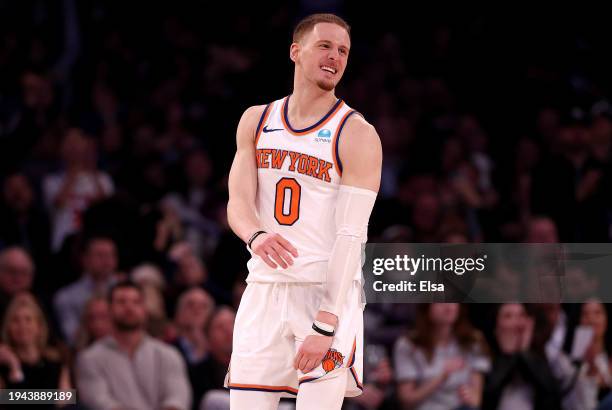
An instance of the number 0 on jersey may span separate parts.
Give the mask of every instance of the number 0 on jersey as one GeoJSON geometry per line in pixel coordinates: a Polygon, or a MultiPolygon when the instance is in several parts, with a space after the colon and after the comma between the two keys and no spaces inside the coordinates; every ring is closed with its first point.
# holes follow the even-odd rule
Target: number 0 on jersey
{"type": "Polygon", "coordinates": [[[275,208],[275,218],[280,225],[293,225],[299,218],[299,212],[301,192],[301,187],[295,178],[289,178],[285,177],[280,179],[276,185],[275,208]]]}

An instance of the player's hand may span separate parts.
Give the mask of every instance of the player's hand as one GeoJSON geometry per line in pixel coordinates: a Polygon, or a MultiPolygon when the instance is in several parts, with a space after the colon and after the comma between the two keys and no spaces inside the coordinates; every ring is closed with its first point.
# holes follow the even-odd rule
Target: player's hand
{"type": "Polygon", "coordinates": [[[294,368],[300,370],[304,373],[308,373],[319,365],[325,355],[332,345],[333,337],[320,335],[310,335],[305,338],[294,360],[294,368]]]}
{"type": "Polygon", "coordinates": [[[278,264],[284,269],[293,264],[293,257],[298,257],[297,249],[288,241],[279,234],[275,233],[265,233],[258,236],[251,244],[251,248],[255,254],[262,258],[265,263],[272,268],[277,268],[278,264]]]}

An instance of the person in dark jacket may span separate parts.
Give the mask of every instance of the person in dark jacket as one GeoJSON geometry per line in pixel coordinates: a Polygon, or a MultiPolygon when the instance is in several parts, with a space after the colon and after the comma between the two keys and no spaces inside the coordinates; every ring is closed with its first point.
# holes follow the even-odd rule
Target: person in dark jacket
{"type": "Polygon", "coordinates": [[[497,409],[501,410],[510,409],[545,409],[552,410],[561,409],[561,402],[562,390],[560,384],[553,374],[544,351],[544,346],[550,332],[542,323],[529,315],[522,304],[504,304],[499,307],[496,318],[494,355],[491,372],[487,376],[484,389],[482,410],[497,409]]]}

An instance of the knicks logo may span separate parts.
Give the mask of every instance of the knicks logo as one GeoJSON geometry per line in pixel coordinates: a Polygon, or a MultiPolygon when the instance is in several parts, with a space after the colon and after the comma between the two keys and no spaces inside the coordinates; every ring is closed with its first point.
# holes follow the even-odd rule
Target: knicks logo
{"type": "Polygon", "coordinates": [[[322,361],[322,366],[326,373],[327,373],[337,368],[341,367],[344,360],[344,356],[341,353],[334,349],[329,349],[325,355],[322,361]]]}

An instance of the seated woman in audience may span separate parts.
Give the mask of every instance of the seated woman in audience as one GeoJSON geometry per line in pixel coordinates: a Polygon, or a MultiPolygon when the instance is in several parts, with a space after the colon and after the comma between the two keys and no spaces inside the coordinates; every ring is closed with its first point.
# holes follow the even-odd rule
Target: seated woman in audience
{"type": "Polygon", "coordinates": [[[207,292],[200,288],[194,287],[183,292],[178,300],[174,323],[176,334],[176,339],[172,342],[179,350],[183,356],[189,368],[197,364],[206,358],[208,354],[208,344],[205,333],[205,330],[215,308],[215,302],[207,292]]]}
{"type": "Polygon", "coordinates": [[[87,302],[84,310],[79,329],[77,330],[76,345],[78,351],[82,350],[88,347],[96,341],[110,334],[112,327],[112,323],[110,315],[108,303],[105,297],[101,296],[95,296],[87,302]]]}
{"type": "Polygon", "coordinates": [[[548,326],[544,314],[530,317],[523,304],[502,304],[498,309],[496,317],[494,354],[492,369],[486,380],[482,408],[503,410],[518,409],[524,410],[539,409],[562,409],[561,403],[563,390],[560,383],[554,375],[545,353],[545,346],[552,329],[548,326]]]}
{"type": "Polygon", "coordinates": [[[490,365],[483,336],[467,322],[463,307],[455,303],[435,303],[418,305],[415,330],[407,336],[399,338],[395,347],[394,358],[399,400],[402,408],[433,410],[476,409],[480,407],[484,374],[489,370],[490,365]]]}
{"type": "Polygon", "coordinates": [[[0,387],[11,389],[71,389],[71,383],[68,367],[63,363],[57,350],[51,348],[48,343],[48,327],[43,314],[39,306],[31,295],[23,294],[14,298],[8,307],[3,320],[0,350],[0,387]]]}
{"type": "Polygon", "coordinates": [[[130,274],[131,279],[141,287],[144,295],[144,299],[147,315],[147,332],[154,337],[167,342],[173,338],[171,324],[168,319],[166,312],[166,303],[164,299],[163,292],[166,286],[166,283],[161,272],[157,266],[152,264],[142,264],[133,269],[130,274]]]}
{"type": "Polygon", "coordinates": [[[588,382],[589,390],[589,403],[588,408],[596,408],[596,403],[608,394],[612,385],[612,379],[609,358],[605,348],[605,337],[607,329],[607,313],[603,304],[595,300],[584,303],[581,307],[580,325],[592,328],[593,332],[593,339],[584,357],[582,370],[588,382]]]}

